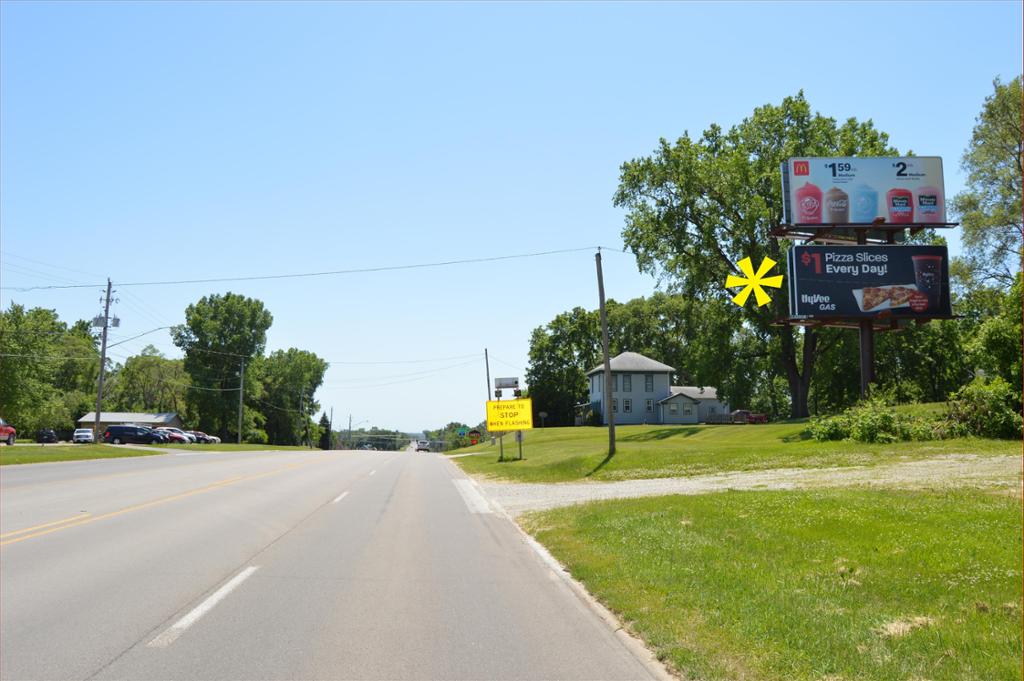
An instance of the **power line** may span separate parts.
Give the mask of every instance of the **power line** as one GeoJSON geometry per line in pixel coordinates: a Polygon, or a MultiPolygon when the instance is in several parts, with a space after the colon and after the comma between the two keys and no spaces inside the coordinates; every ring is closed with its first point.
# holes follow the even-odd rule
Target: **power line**
{"type": "MultiPolygon", "coordinates": [[[[382,266],[367,268],[273,275],[262,275],[231,277],[184,280],[150,281],[118,283],[119,287],[136,286],[149,286],[214,283],[301,278],[407,270],[499,261],[537,257],[595,250],[599,246],[584,247],[480,258],[464,259],[402,265],[382,266]]],[[[0,286],[0,288],[22,292],[28,291],[95,287],[98,284],[75,284],[73,285],[58,285],[23,287],[0,286]]]]}
{"type": "Polygon", "coordinates": [[[464,359],[472,357],[478,357],[480,353],[470,353],[470,354],[448,357],[428,359],[410,360],[378,361],[339,361],[323,360],[332,365],[384,365],[407,364],[428,363],[432,362],[449,361],[464,359]]]}

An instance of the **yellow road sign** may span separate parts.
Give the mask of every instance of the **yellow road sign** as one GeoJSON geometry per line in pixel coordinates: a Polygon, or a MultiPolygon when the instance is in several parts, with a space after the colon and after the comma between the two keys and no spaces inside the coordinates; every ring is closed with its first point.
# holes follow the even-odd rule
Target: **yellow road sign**
{"type": "Polygon", "coordinates": [[[487,431],[510,431],[533,428],[532,413],[532,400],[528,398],[523,399],[487,402],[487,431]]]}

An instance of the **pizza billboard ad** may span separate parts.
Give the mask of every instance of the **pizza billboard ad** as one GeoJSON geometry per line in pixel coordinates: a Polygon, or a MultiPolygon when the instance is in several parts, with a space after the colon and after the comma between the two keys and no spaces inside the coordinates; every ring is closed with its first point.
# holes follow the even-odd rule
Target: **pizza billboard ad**
{"type": "Polygon", "coordinates": [[[880,218],[887,224],[946,224],[942,157],[793,157],[782,164],[784,224],[793,225],[870,225],[880,218]]]}
{"type": "Polygon", "coordinates": [[[951,316],[948,263],[948,252],[945,246],[840,246],[795,246],[790,249],[787,267],[789,278],[790,314],[796,318],[868,318],[882,316],[929,318],[951,316]]]}

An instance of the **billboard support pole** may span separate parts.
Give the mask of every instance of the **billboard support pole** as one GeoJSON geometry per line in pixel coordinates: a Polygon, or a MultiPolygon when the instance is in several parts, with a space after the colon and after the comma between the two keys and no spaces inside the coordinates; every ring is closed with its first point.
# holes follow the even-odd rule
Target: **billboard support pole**
{"type": "MultiPolygon", "coordinates": [[[[860,377],[860,391],[862,399],[866,399],[869,393],[870,385],[874,380],[874,324],[872,319],[862,319],[859,323],[860,377]]],[[[867,229],[857,229],[856,232],[858,245],[867,245],[867,229]]],[[[894,241],[894,233],[890,233],[888,238],[894,241]]]]}

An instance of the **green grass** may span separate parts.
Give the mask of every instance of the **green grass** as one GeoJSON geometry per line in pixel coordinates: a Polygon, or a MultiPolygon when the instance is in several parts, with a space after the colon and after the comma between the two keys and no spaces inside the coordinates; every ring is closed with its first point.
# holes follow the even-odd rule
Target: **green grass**
{"type": "MultiPolygon", "coordinates": [[[[941,441],[868,444],[853,442],[816,442],[804,434],[805,422],[760,425],[624,426],[617,427],[617,454],[607,462],[607,429],[591,427],[535,429],[524,433],[524,460],[498,463],[498,446],[484,443],[452,453],[476,452],[480,455],[454,459],[466,472],[522,482],[553,482],[586,479],[599,480],[669,477],[742,470],[870,465],[925,458],[951,453],[991,455],[996,454],[1020,454],[1020,442],[1014,441],[967,438],[941,441]]],[[[516,455],[516,446],[511,437],[506,437],[505,453],[508,458],[516,455]]]]}
{"type": "Polygon", "coordinates": [[[0,465],[110,458],[136,457],[163,454],[168,449],[174,449],[209,452],[292,450],[309,450],[302,446],[284,446],[253,444],[222,443],[205,445],[176,445],[170,444],[146,445],[146,449],[113,445],[93,444],[51,444],[43,446],[28,446],[0,447],[0,465]]]}
{"type": "Polygon", "coordinates": [[[68,461],[92,459],[132,457],[156,455],[165,453],[159,445],[145,450],[110,445],[94,444],[65,445],[55,444],[42,446],[26,446],[4,447],[0,448],[0,465],[34,463],[56,461],[68,461]]]}
{"type": "Polygon", "coordinates": [[[599,598],[646,640],[660,658],[692,679],[843,680],[996,680],[1021,678],[1021,500],[1017,497],[976,492],[924,492],[833,490],[806,492],[736,492],[595,503],[526,515],[523,524],[599,598]]]}

